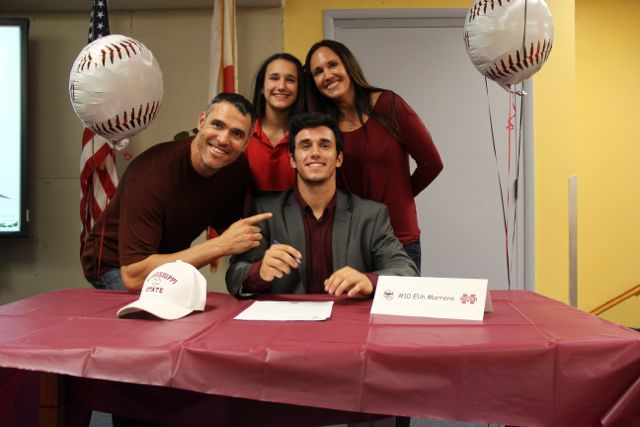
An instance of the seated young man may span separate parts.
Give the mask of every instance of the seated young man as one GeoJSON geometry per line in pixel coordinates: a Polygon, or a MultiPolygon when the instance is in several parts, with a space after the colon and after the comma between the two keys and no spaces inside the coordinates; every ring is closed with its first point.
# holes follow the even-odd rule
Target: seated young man
{"type": "Polygon", "coordinates": [[[418,276],[418,270],[394,235],[386,206],[336,189],[336,170],[343,162],[343,139],[335,123],[329,116],[317,112],[294,116],[289,123],[291,165],[297,172],[296,185],[293,189],[256,199],[253,214],[272,213],[272,218],[257,224],[263,237],[259,246],[232,258],[226,276],[226,284],[230,293],[238,297],[261,293],[328,293],[333,295],[368,296],[373,293],[379,275],[418,276]]]}

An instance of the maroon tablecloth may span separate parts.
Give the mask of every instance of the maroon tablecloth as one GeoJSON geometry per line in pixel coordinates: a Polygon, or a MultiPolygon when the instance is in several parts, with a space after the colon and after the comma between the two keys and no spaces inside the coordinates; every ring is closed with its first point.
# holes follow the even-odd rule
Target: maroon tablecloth
{"type": "MultiPolygon", "coordinates": [[[[46,293],[0,307],[0,367],[64,374],[77,377],[170,387],[210,394],[347,411],[526,425],[563,426],[585,426],[634,422],[640,425],[640,334],[539,295],[523,291],[492,291],[495,312],[486,314],[483,322],[424,319],[416,325],[403,318],[369,318],[371,300],[336,300],[331,320],[320,322],[293,322],[237,321],[232,318],[252,302],[237,300],[227,294],[209,293],[205,312],[174,321],[163,321],[144,314],[128,319],[117,319],[116,310],[138,297],[132,294],[84,289],[71,289],[46,293]]],[[[282,296],[277,299],[329,300],[327,296],[282,296]]]]}

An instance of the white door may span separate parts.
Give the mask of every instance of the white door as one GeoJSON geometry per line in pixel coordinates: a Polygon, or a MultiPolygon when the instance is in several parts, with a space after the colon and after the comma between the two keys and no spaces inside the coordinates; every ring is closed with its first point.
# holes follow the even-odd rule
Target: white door
{"type": "MultiPolygon", "coordinates": [[[[533,289],[533,272],[529,267],[533,253],[525,243],[525,234],[532,244],[532,218],[529,214],[526,219],[529,231],[525,233],[525,190],[533,194],[524,184],[524,165],[530,166],[529,148],[522,155],[518,201],[516,206],[513,189],[516,176],[515,153],[518,135],[512,131],[510,155],[508,146],[509,134],[506,128],[509,111],[509,95],[493,82],[489,82],[489,95],[496,146],[494,155],[485,80],[468,59],[463,42],[464,9],[431,10],[427,9],[379,9],[367,11],[325,11],[325,37],[342,41],[354,52],[371,84],[393,90],[404,98],[419,114],[430,131],[443,158],[444,170],[434,183],[416,198],[422,238],[422,276],[488,278],[491,289],[508,289],[504,222],[498,179],[499,168],[504,193],[509,232],[510,257],[512,263],[510,289],[533,289]],[[509,171],[507,167],[509,155],[512,159],[509,171]]],[[[531,111],[531,87],[525,87],[529,91],[523,111],[531,111]]],[[[527,204],[527,212],[532,212],[532,202],[527,204]]],[[[525,123],[531,119],[524,114],[525,123]]]]}

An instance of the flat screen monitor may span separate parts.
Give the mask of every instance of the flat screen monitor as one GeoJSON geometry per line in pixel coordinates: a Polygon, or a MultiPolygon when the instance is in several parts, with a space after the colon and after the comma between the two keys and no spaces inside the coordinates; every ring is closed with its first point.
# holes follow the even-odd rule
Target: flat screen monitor
{"type": "Polygon", "coordinates": [[[26,236],[28,219],[27,196],[27,139],[26,130],[27,108],[27,48],[29,21],[21,18],[11,19],[0,18],[0,178],[0,236],[26,236]]]}

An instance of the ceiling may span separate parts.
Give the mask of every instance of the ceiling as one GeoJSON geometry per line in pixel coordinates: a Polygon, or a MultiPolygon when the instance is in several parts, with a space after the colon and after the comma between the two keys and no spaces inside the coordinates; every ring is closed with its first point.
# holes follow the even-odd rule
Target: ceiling
{"type": "MultiPolygon", "coordinates": [[[[93,0],[60,0],[56,1],[44,0],[1,0],[0,5],[0,12],[55,12],[86,11],[90,9],[93,0]]],[[[214,0],[109,0],[109,10],[155,10],[178,9],[200,9],[211,8],[214,0]]],[[[283,0],[236,0],[237,7],[280,7],[283,0]]]]}

